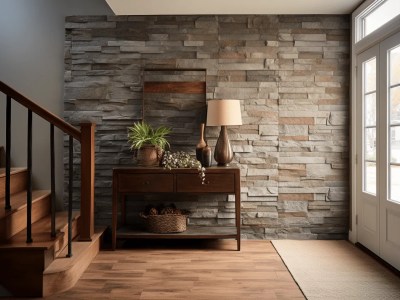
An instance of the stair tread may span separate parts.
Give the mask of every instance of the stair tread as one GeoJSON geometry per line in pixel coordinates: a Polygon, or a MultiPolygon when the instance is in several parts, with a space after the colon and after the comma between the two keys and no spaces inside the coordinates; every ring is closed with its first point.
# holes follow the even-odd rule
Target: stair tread
{"type": "MultiPolygon", "coordinates": [[[[8,210],[0,209],[0,219],[1,219],[13,213],[18,210],[23,209],[26,205],[26,198],[27,192],[23,191],[18,193],[11,195],[11,210],[8,210]]],[[[32,191],[32,203],[50,195],[52,193],[48,190],[36,190],[32,191]]],[[[1,197],[3,198],[0,198],[0,207],[4,207],[5,199],[5,197],[1,197]]]]}
{"type": "MultiPolygon", "coordinates": [[[[11,168],[10,173],[11,175],[14,174],[27,171],[27,168],[11,168]]],[[[5,176],[6,169],[4,168],[0,168],[0,178],[5,176]]]]}
{"type": "MultiPolygon", "coordinates": [[[[32,243],[26,243],[26,229],[23,230],[9,239],[5,241],[0,243],[0,249],[9,248],[42,248],[47,249],[54,245],[54,243],[60,236],[64,235],[64,230],[66,230],[68,222],[68,211],[56,212],[56,227],[57,237],[51,237],[51,216],[49,215],[43,218],[32,224],[32,243]]],[[[78,211],[73,211],[73,220],[77,219],[81,213],[78,211]]]]}
{"type": "MultiPolygon", "coordinates": [[[[10,185],[10,191],[11,195],[16,194],[27,189],[28,176],[28,172],[26,168],[12,168],[11,170],[10,185]]],[[[5,168],[1,168],[0,171],[0,198],[4,198],[6,193],[6,175],[5,168]]]]}
{"type": "Polygon", "coordinates": [[[66,257],[67,253],[67,248],[60,252],[53,262],[45,269],[44,274],[48,274],[66,271],[75,265],[77,261],[81,260],[81,255],[85,253],[86,250],[90,247],[92,243],[96,242],[97,238],[98,240],[104,232],[105,228],[96,228],[93,236],[92,237],[92,241],[80,241],[74,240],[72,244],[72,257],[66,257]]]}

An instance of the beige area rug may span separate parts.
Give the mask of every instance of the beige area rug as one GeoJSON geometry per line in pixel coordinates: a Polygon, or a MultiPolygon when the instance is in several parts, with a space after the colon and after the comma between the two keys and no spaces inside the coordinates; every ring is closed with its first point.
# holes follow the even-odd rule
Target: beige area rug
{"type": "Polygon", "coordinates": [[[274,246],[307,299],[311,300],[318,299],[372,299],[376,300],[387,299],[400,299],[400,278],[376,261],[371,257],[347,241],[313,240],[272,240],[274,246]]]}

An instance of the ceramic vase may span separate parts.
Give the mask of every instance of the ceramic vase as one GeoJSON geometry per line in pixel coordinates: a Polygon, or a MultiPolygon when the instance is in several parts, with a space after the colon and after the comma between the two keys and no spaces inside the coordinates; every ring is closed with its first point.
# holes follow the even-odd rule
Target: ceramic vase
{"type": "Polygon", "coordinates": [[[202,151],[203,149],[206,145],[206,143],[204,139],[204,132],[205,124],[203,123],[201,123],[200,128],[200,137],[199,141],[196,146],[196,159],[202,163],[202,151]]]}

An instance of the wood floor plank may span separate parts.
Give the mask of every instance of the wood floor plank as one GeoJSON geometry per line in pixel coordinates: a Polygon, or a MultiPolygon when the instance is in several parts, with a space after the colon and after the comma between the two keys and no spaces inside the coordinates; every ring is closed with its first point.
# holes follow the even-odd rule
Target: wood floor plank
{"type": "Polygon", "coordinates": [[[130,249],[120,249],[116,251],[101,251],[89,266],[75,286],[70,290],[46,299],[195,299],[304,299],[303,295],[273,247],[269,241],[243,241],[242,251],[231,251],[237,241],[231,240],[226,240],[206,242],[199,244],[194,242],[194,247],[186,246],[192,242],[187,240],[174,247],[166,246],[154,247],[154,244],[147,246],[136,246],[130,249]]]}

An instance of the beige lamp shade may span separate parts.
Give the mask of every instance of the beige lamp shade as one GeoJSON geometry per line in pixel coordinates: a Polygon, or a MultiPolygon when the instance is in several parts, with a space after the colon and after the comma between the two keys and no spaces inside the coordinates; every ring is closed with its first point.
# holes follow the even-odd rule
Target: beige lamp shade
{"type": "Polygon", "coordinates": [[[238,125],[242,125],[241,113],[240,100],[226,99],[221,100],[209,100],[207,103],[208,107],[207,110],[207,126],[221,126],[238,125]]]}

